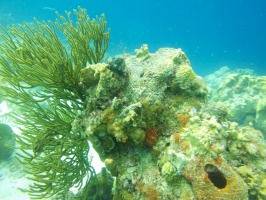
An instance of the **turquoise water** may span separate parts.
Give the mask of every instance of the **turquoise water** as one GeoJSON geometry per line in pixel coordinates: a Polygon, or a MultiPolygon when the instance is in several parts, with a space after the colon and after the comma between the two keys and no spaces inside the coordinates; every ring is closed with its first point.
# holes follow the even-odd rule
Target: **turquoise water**
{"type": "Polygon", "coordinates": [[[231,68],[253,68],[258,75],[266,75],[266,61],[265,57],[266,51],[265,47],[266,41],[266,18],[265,14],[266,6],[266,2],[263,0],[252,1],[252,0],[213,1],[195,0],[182,1],[178,0],[170,0],[144,1],[138,0],[132,1],[112,0],[78,0],[74,1],[70,0],[40,0],[36,1],[30,0],[19,1],[1,0],[0,7],[0,23],[5,26],[14,23],[30,22],[35,16],[40,20],[53,20],[57,17],[54,13],[56,10],[63,14],[64,10],[72,10],[80,6],[87,9],[88,13],[92,18],[105,12],[108,23],[108,27],[111,28],[111,38],[108,53],[114,55],[126,52],[132,53],[143,44],[148,44],[151,52],[155,52],[158,48],[165,47],[181,48],[185,51],[191,62],[193,68],[198,75],[204,76],[215,71],[225,65],[231,68]]]}

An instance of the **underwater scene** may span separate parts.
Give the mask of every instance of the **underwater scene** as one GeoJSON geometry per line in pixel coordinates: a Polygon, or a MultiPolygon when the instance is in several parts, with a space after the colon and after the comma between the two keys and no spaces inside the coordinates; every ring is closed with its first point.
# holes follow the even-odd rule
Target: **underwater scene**
{"type": "Polygon", "coordinates": [[[1,0],[0,5],[0,200],[28,200],[32,199],[55,200],[266,200],[266,47],[266,2],[262,0],[253,1],[247,0],[217,1],[191,0],[184,1],[176,0],[139,1],[101,0],[54,1],[50,0],[1,0]]]}

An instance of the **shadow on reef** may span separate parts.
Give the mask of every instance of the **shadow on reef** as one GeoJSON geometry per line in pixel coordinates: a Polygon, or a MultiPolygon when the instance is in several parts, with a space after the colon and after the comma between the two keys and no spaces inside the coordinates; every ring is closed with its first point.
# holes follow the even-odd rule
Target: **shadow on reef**
{"type": "Polygon", "coordinates": [[[84,188],[83,188],[75,195],[71,193],[68,194],[66,199],[71,200],[112,200],[113,198],[112,190],[114,179],[111,175],[106,169],[107,168],[102,168],[101,172],[99,173],[88,182],[86,184],[84,188]]]}

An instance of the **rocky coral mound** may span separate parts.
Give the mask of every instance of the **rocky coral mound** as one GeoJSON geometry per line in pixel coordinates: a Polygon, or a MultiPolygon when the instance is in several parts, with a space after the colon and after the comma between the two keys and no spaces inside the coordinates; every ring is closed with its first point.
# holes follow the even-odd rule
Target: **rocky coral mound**
{"type": "Polygon", "coordinates": [[[205,78],[207,85],[211,88],[210,97],[210,101],[215,102],[222,102],[230,110],[231,114],[230,120],[234,121],[242,125],[249,125],[262,131],[265,137],[266,137],[266,76],[258,76],[254,74],[251,70],[246,69],[246,70],[243,69],[231,70],[225,66],[216,72],[206,77],[205,78]]]}
{"type": "Polygon", "coordinates": [[[137,56],[125,55],[113,59],[103,64],[90,65],[82,71],[82,81],[80,85],[86,95],[86,102],[84,111],[79,115],[73,123],[73,131],[81,132],[92,142],[93,146],[105,163],[107,168],[116,179],[114,190],[114,199],[120,200],[137,199],[185,199],[260,199],[266,198],[265,176],[266,166],[266,146],[261,133],[249,126],[241,128],[237,123],[228,121],[230,114],[225,104],[213,103],[208,103],[207,99],[208,91],[203,79],[195,74],[185,53],[180,49],[163,48],[151,55],[145,47],[145,57],[137,50],[137,56]],[[252,176],[252,181],[248,178],[252,176]]]}

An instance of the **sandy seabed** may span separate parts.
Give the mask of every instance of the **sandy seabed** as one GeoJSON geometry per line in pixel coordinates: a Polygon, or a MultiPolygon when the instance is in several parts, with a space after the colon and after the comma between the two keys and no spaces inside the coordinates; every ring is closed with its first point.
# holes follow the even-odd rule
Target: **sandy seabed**
{"type": "Polygon", "coordinates": [[[4,161],[0,162],[0,200],[30,200],[29,196],[25,193],[19,190],[18,188],[21,188],[26,189],[30,182],[27,178],[25,173],[23,172],[21,167],[19,163],[14,158],[10,158],[8,161],[4,161]]]}

